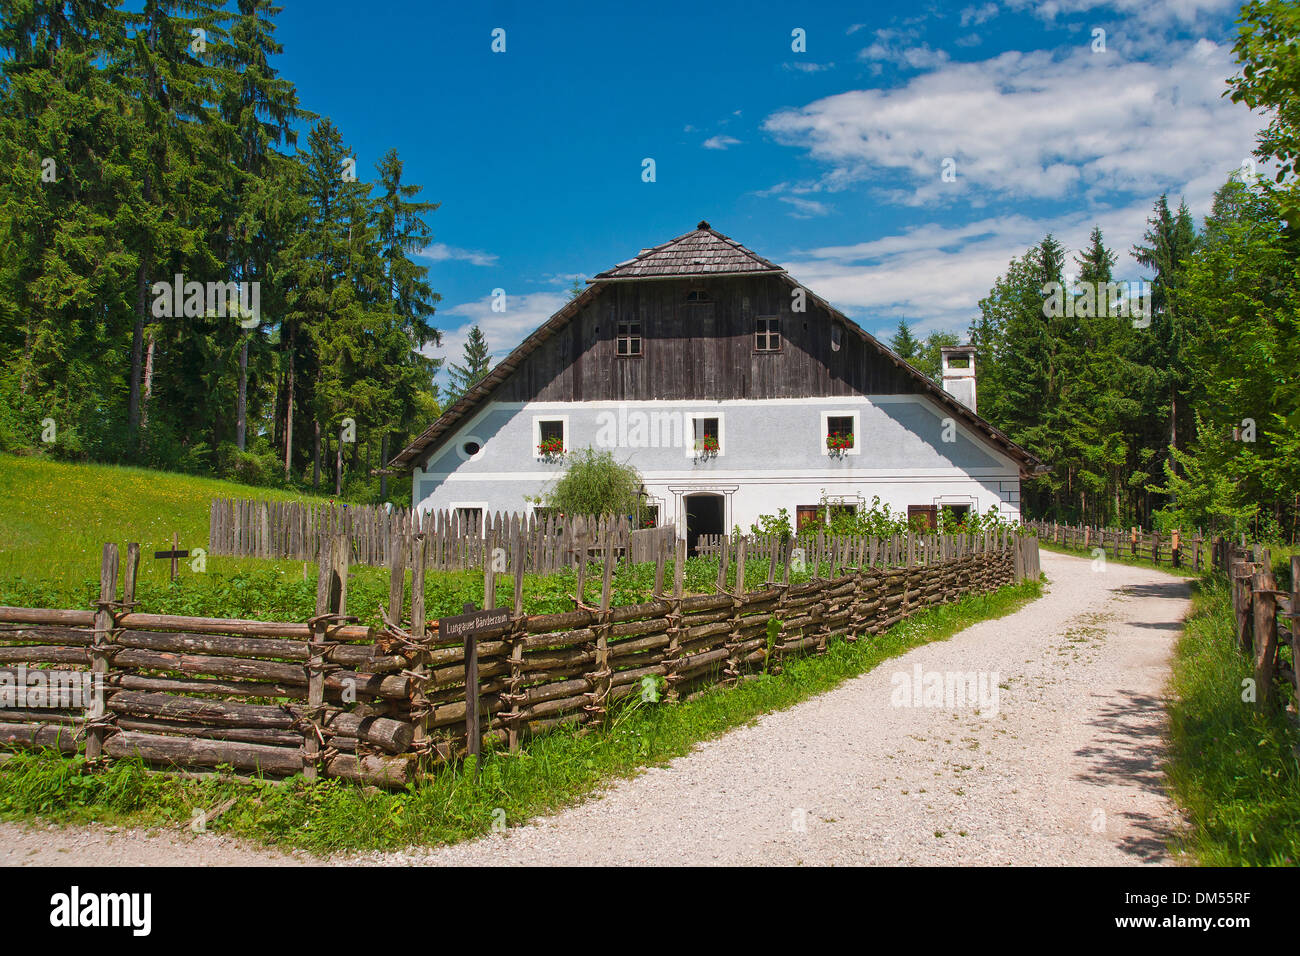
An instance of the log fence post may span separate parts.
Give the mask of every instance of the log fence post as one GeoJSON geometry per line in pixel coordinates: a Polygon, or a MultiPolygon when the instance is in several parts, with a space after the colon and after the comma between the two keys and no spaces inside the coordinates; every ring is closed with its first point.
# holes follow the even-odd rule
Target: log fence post
{"type": "MultiPolygon", "coordinates": [[[[416,533],[408,541],[411,570],[411,624],[410,633],[412,640],[423,646],[427,636],[425,594],[425,576],[428,540],[424,533],[416,533]]],[[[418,662],[411,670],[417,678],[410,705],[411,718],[414,725],[413,748],[416,752],[418,762],[427,760],[429,751],[429,735],[428,728],[431,710],[425,689],[429,668],[424,660],[427,650],[421,650],[418,662]]]]}
{"type": "Polygon", "coordinates": [[[105,682],[113,650],[112,645],[115,628],[115,608],[119,566],[119,552],[116,543],[109,542],[104,545],[101,560],[100,590],[96,608],[90,658],[92,675],[90,700],[85,713],[86,731],[85,757],[88,763],[94,764],[101,760],[106,731],[111,719],[107,714],[105,682]]]}
{"type": "Polygon", "coordinates": [[[508,752],[517,753],[520,745],[522,726],[522,711],[519,706],[527,696],[523,693],[524,669],[523,655],[527,634],[526,627],[527,619],[524,613],[524,569],[525,553],[522,529],[515,528],[515,563],[513,569],[513,597],[511,631],[507,640],[510,648],[509,664],[510,672],[508,692],[502,694],[503,702],[508,708],[502,717],[507,727],[508,752]]]}
{"type": "Polygon", "coordinates": [[[303,774],[308,781],[317,780],[322,765],[331,755],[325,743],[325,726],[329,722],[325,698],[325,677],[327,669],[333,669],[325,660],[329,645],[328,631],[331,625],[342,622],[346,614],[346,600],[348,569],[351,547],[347,532],[340,530],[323,540],[318,558],[318,574],[315,615],[309,623],[312,628],[307,660],[308,708],[300,727],[304,735],[303,758],[303,774]]]}
{"type": "MultiPolygon", "coordinates": [[[[1276,580],[1266,559],[1251,580],[1251,596],[1253,608],[1254,642],[1254,673],[1258,706],[1263,707],[1271,703],[1275,695],[1273,684],[1275,672],[1278,645],[1276,580]]],[[[1267,550],[1262,554],[1267,559],[1267,550]]]]}
{"type": "Polygon", "coordinates": [[[584,675],[592,689],[586,695],[588,701],[584,708],[587,722],[602,722],[607,714],[607,703],[610,692],[612,671],[609,664],[608,633],[611,625],[609,620],[612,596],[612,579],[616,556],[613,544],[616,529],[607,527],[603,539],[603,561],[601,594],[597,622],[592,629],[595,636],[590,647],[594,654],[594,670],[584,675]]]}
{"type": "Polygon", "coordinates": [[[741,623],[746,602],[745,570],[748,544],[746,537],[742,535],[736,538],[736,583],[731,593],[732,603],[731,629],[728,633],[725,645],[728,655],[724,673],[724,684],[735,685],[740,680],[743,662],[739,649],[741,645],[741,623]]]}

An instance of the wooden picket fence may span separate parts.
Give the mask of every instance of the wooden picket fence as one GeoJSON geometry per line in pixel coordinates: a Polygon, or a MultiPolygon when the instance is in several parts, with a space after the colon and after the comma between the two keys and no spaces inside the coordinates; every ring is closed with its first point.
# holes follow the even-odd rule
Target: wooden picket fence
{"type": "Polygon", "coordinates": [[[514,567],[516,541],[523,550],[525,570],[545,574],[576,566],[580,555],[598,552],[608,543],[620,559],[634,564],[652,561],[661,541],[671,542],[676,535],[673,524],[635,530],[626,518],[561,517],[494,513],[478,524],[447,510],[419,513],[409,509],[350,505],[215,499],[210,504],[209,551],[210,555],[313,561],[323,541],[343,533],[349,540],[354,563],[374,566],[389,566],[400,544],[419,534],[428,542],[424,552],[428,569],[453,570],[481,567],[491,538],[507,550],[506,561],[514,567]]]}
{"type": "Polygon", "coordinates": [[[614,703],[633,693],[671,701],[710,683],[733,684],[758,672],[777,672],[792,655],[825,652],[830,641],[867,639],[926,607],[1038,576],[1037,540],[1003,531],[942,538],[923,550],[917,538],[827,538],[808,582],[791,583],[792,550],[768,554],[766,579],[758,587],[747,587],[748,542],[740,537],[722,552],[712,594],[684,593],[685,541],[657,539],[653,596],[647,603],[613,605],[616,530],[578,557],[573,610],[557,614],[525,615],[523,527],[517,526],[513,562],[504,573],[490,558],[483,565],[485,607],[493,607],[500,572],[513,577],[513,605],[500,626],[466,641],[443,636],[425,613],[425,577],[432,538],[414,532],[394,549],[383,628],[362,627],[347,615],[347,583],[352,544],[342,531],[322,540],[315,615],[303,623],[179,617],[140,612],[134,598],[139,547],[129,546],[120,595],[117,545],[104,547],[99,598],[93,610],[0,608],[0,693],[54,663],[94,677],[88,699],[78,702],[29,701],[0,710],[0,745],[84,753],[91,763],[137,756],[154,766],[187,773],[224,766],[270,776],[340,777],[389,787],[402,786],[438,763],[461,759],[475,740],[516,750],[528,737],[560,724],[602,722],[614,703]],[[599,573],[599,597],[587,600],[599,573]],[[672,582],[664,583],[671,555],[672,582]]]}

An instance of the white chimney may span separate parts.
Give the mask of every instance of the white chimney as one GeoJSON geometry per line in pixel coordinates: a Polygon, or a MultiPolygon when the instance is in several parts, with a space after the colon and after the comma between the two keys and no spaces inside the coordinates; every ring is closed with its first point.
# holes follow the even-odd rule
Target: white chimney
{"type": "Polygon", "coordinates": [[[977,409],[975,360],[975,348],[970,345],[941,348],[942,374],[942,383],[944,390],[973,411],[977,409]]]}

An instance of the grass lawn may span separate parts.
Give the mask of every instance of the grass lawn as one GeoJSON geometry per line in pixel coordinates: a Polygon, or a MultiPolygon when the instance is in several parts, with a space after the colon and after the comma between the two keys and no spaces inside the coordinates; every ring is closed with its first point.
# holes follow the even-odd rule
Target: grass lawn
{"type": "Polygon", "coordinates": [[[1295,865],[1300,862],[1300,756],[1296,731],[1282,708],[1291,695],[1285,695],[1276,707],[1264,711],[1243,699],[1243,680],[1253,675],[1252,661],[1236,647],[1229,586],[1221,577],[1207,575],[1194,585],[1193,610],[1176,651],[1172,678],[1170,783],[1172,795],[1185,810],[1193,827],[1185,846],[1204,866],[1295,865]]]}
{"type": "MultiPolygon", "coordinates": [[[[181,615],[305,621],[314,614],[316,573],[315,562],[208,556],[202,573],[183,560],[178,582],[169,582],[169,562],[152,558],[154,550],[170,549],[172,530],[178,531],[182,548],[207,546],[209,502],[215,497],[320,501],[286,492],[144,469],[62,463],[0,454],[0,490],[14,505],[0,514],[0,605],[90,609],[97,594],[100,556],[105,541],[116,541],[123,552],[128,541],[139,541],[143,550],[136,596],[143,611],[181,615]]],[[[483,577],[480,570],[427,573],[426,608],[429,618],[459,613],[467,600],[483,606],[483,577]]],[[[389,578],[387,569],[353,565],[349,577],[348,611],[366,623],[380,624],[379,612],[388,601],[389,578]]],[[[532,614],[572,611],[577,576],[570,570],[547,576],[525,575],[525,611],[532,614]]],[[[653,564],[618,568],[612,581],[615,605],[649,601],[653,587],[653,564]]],[[[686,593],[713,593],[717,562],[694,558],[687,561],[684,577],[686,593]]],[[[746,568],[747,585],[754,590],[767,577],[767,562],[752,561],[746,568]]],[[[514,600],[510,575],[497,576],[497,606],[509,606],[514,600]]],[[[588,604],[599,603],[600,573],[588,573],[585,592],[588,604]]],[[[812,568],[791,574],[792,584],[809,580],[812,568]]],[[[672,565],[669,561],[665,581],[672,581],[672,565]]]]}
{"type": "MultiPolygon", "coordinates": [[[[297,493],[139,468],[91,464],[70,464],[39,458],[0,454],[0,499],[8,503],[0,512],[0,603],[14,604],[5,590],[20,581],[79,599],[77,606],[85,605],[80,589],[88,581],[97,581],[103,543],[115,540],[123,550],[130,540],[141,543],[140,583],[146,585],[167,583],[170,562],[153,560],[153,551],[170,549],[173,531],[179,534],[181,548],[207,547],[209,503],[215,496],[272,500],[315,500],[297,493]]],[[[233,569],[241,563],[235,559],[216,559],[208,568],[233,569]]]]}

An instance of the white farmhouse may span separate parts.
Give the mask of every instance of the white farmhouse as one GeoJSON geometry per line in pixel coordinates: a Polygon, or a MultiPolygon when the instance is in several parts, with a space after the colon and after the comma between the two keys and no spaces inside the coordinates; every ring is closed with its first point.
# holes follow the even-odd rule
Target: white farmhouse
{"type": "Polygon", "coordinates": [[[784,507],[802,525],[824,516],[819,506],[857,508],[878,497],[896,511],[933,517],[940,507],[1019,516],[1021,478],[1047,470],[1041,462],[976,414],[974,353],[969,347],[944,349],[941,388],[776,265],[701,222],[696,229],[603,272],[393,459],[393,467],[413,469],[413,507],[459,511],[465,519],[491,512],[527,512],[563,470],[565,453],[588,446],[608,450],[640,471],[651,512],[660,523],[672,521],[693,544],[696,535],[721,533],[784,507]]]}

